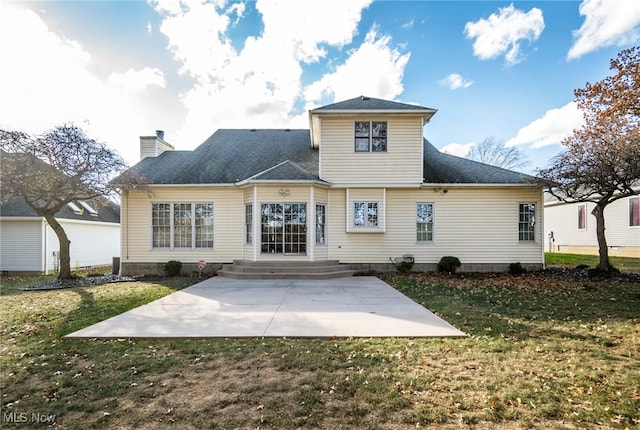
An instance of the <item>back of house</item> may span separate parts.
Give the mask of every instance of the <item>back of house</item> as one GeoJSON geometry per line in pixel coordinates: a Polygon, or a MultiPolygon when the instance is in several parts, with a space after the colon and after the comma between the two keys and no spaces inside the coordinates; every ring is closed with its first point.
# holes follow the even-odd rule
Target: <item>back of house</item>
{"type": "Polygon", "coordinates": [[[161,273],[163,262],[180,260],[187,271],[196,270],[198,261],[206,261],[208,270],[215,270],[232,261],[312,262],[335,261],[351,266],[355,270],[389,270],[395,259],[409,254],[415,262],[414,270],[434,270],[442,256],[458,256],[465,271],[503,271],[516,261],[529,268],[543,267],[542,190],[526,175],[442,153],[423,137],[424,128],[437,111],[431,108],[362,96],[309,111],[310,129],[220,129],[193,151],[178,151],[164,141],[164,134],[141,137],[142,160],[130,169],[148,185],[140,189],[122,185],[122,274],[161,273]]]}

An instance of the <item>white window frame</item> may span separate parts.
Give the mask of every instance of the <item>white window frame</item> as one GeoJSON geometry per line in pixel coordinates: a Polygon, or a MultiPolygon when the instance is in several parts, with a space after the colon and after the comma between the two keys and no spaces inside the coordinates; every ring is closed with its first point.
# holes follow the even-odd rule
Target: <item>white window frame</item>
{"type": "Polygon", "coordinates": [[[584,204],[578,204],[577,209],[577,213],[578,217],[577,221],[577,227],[579,231],[587,230],[587,207],[586,203],[582,203],[584,204]],[[581,225],[582,222],[582,227],[581,225]]]}
{"type": "Polygon", "coordinates": [[[388,121],[383,121],[370,120],[366,121],[354,121],[354,152],[369,153],[386,153],[388,150],[388,131],[389,125],[388,121]],[[384,124],[384,135],[374,135],[374,124],[384,124]],[[358,130],[359,124],[367,124],[367,136],[360,135],[358,130]],[[367,149],[358,149],[358,140],[364,142],[364,138],[368,140],[367,149]],[[377,139],[384,142],[384,149],[378,150],[373,142],[377,139]]]}
{"type": "Polygon", "coordinates": [[[640,214],[640,196],[633,196],[629,198],[628,209],[628,226],[631,228],[640,228],[640,224],[636,225],[632,224],[632,216],[633,204],[637,205],[637,210],[640,214]]]}
{"type": "Polygon", "coordinates": [[[318,245],[327,245],[326,225],[327,227],[326,218],[326,204],[319,203],[315,205],[315,243],[318,245]],[[321,208],[321,211],[318,210],[321,208]]]}
{"type": "Polygon", "coordinates": [[[358,229],[363,228],[380,228],[380,202],[376,201],[354,201],[352,206],[353,212],[352,211],[353,219],[353,227],[358,229]],[[356,209],[358,205],[364,205],[363,224],[356,224],[356,209]],[[370,212],[368,212],[374,208],[375,208],[375,223],[371,222],[370,217],[370,212]]]}
{"type": "MultiPolygon", "coordinates": [[[[215,246],[215,241],[214,237],[215,229],[215,204],[212,202],[202,202],[152,202],[151,207],[151,229],[150,233],[151,243],[151,249],[190,250],[213,250],[215,246]],[[155,246],[157,241],[154,236],[154,229],[157,225],[154,224],[154,207],[157,205],[169,205],[169,225],[164,224],[157,226],[169,229],[169,246],[155,246]],[[211,215],[212,219],[210,232],[204,232],[206,237],[210,233],[211,239],[206,241],[211,242],[211,246],[197,246],[203,242],[202,237],[202,233],[197,230],[205,224],[198,224],[197,209],[197,205],[211,205],[211,215]],[[180,207],[180,205],[189,205],[191,214],[190,225],[178,225],[176,222],[176,212],[180,207]],[[187,241],[189,246],[176,246],[176,231],[181,227],[188,227],[191,231],[187,241]]],[[[167,242],[165,238],[162,242],[167,242]]]]}
{"type": "Polygon", "coordinates": [[[434,228],[435,204],[432,202],[416,202],[416,243],[434,243],[434,228]],[[420,205],[425,205],[430,206],[431,217],[431,221],[426,222],[422,221],[419,215],[419,209],[420,205]],[[420,239],[420,225],[425,225],[426,227],[424,232],[427,236],[427,239],[420,239]]]}
{"type": "Polygon", "coordinates": [[[520,243],[536,243],[537,231],[536,221],[537,216],[538,206],[535,202],[520,202],[518,205],[518,239],[520,243]],[[523,211],[523,208],[528,208],[526,207],[533,206],[533,221],[523,220],[523,216],[527,216],[530,215],[529,211],[523,211]],[[522,225],[531,225],[532,229],[522,229],[522,225]]]}
{"type": "Polygon", "coordinates": [[[250,203],[245,205],[245,244],[253,244],[253,205],[254,204],[250,203]]]}

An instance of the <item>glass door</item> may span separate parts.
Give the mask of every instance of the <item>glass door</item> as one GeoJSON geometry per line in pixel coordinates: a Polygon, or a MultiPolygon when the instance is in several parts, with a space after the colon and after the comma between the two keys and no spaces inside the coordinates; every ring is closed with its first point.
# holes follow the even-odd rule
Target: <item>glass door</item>
{"type": "Polygon", "coordinates": [[[263,203],[261,206],[261,251],[263,254],[302,255],[306,254],[307,227],[306,216],[306,203],[263,203]]]}

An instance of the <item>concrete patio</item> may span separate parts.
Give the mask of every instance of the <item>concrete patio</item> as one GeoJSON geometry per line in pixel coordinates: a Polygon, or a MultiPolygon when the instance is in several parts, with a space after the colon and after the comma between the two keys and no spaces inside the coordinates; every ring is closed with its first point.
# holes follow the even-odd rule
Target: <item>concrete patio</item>
{"type": "Polygon", "coordinates": [[[195,285],[70,334],[66,338],[195,338],[218,337],[457,337],[466,335],[462,332],[376,277],[350,277],[322,280],[240,280],[221,277],[213,277],[195,285]]]}

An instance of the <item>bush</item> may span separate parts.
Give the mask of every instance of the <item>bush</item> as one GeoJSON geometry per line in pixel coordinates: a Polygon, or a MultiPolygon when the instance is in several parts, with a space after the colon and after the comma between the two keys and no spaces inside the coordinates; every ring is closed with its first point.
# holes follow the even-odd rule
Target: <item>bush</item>
{"type": "Polygon", "coordinates": [[[514,276],[517,276],[522,274],[526,272],[526,269],[522,266],[520,262],[515,262],[517,263],[511,263],[509,266],[509,273],[514,276]]]}
{"type": "Polygon", "coordinates": [[[182,264],[180,261],[172,260],[164,264],[163,267],[164,271],[167,276],[176,276],[180,274],[182,268],[182,264]]]}
{"type": "Polygon", "coordinates": [[[451,256],[442,257],[437,266],[437,271],[441,273],[455,273],[457,269],[462,265],[460,261],[457,257],[451,256]]]}

